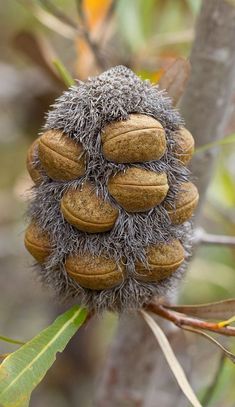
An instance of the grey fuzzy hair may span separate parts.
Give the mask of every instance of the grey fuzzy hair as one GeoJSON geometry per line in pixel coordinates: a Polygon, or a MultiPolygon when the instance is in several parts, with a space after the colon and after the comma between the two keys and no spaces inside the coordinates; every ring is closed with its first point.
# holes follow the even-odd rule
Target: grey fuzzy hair
{"type": "MultiPolygon", "coordinates": [[[[71,87],[59,97],[48,113],[43,131],[51,129],[61,130],[74,140],[82,144],[86,155],[86,172],[84,176],[72,181],[53,181],[41,170],[43,180],[40,185],[32,189],[32,198],[29,206],[28,215],[50,234],[53,245],[52,253],[44,265],[36,267],[43,282],[52,287],[61,298],[72,299],[97,311],[108,309],[120,311],[139,308],[155,296],[162,296],[175,287],[177,281],[181,280],[185,270],[186,262],[171,276],[160,282],[144,283],[136,280],[135,264],[139,260],[147,266],[146,249],[149,245],[164,242],[168,242],[175,238],[180,240],[185,250],[186,260],[190,254],[192,230],[191,223],[186,221],[183,225],[172,225],[167,212],[162,204],[144,213],[127,213],[109,194],[107,184],[110,176],[134,166],[158,172],[166,171],[169,187],[169,191],[164,202],[174,207],[175,198],[181,184],[190,180],[190,174],[187,168],[181,164],[174,154],[174,133],[184,124],[179,114],[172,106],[171,101],[166,94],[148,81],[143,81],[127,68],[122,66],[116,66],[96,77],[90,78],[85,82],[77,81],[76,85],[71,87]],[[132,112],[151,116],[159,121],[165,129],[167,144],[167,150],[161,160],[132,164],[118,164],[106,160],[102,153],[101,137],[103,128],[112,121],[126,120],[132,112]],[[70,188],[81,188],[86,181],[91,182],[97,193],[119,209],[119,216],[111,232],[92,234],[81,232],[65,221],[60,210],[60,202],[64,192],[70,188]],[[82,288],[78,283],[69,277],[64,268],[65,259],[70,254],[83,254],[88,252],[98,256],[102,254],[113,259],[120,264],[125,259],[127,278],[118,287],[99,291],[82,288]]],[[[36,152],[34,165],[39,167],[39,160],[36,152]]]]}

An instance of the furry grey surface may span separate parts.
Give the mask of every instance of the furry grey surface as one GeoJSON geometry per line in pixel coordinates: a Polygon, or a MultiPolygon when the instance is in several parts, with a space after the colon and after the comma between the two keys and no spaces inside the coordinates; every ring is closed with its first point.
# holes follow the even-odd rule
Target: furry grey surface
{"type": "MultiPolygon", "coordinates": [[[[77,180],[66,182],[53,181],[43,173],[43,181],[40,186],[33,188],[28,214],[45,230],[49,232],[53,242],[53,251],[46,264],[37,268],[43,281],[55,289],[60,296],[67,299],[72,298],[81,303],[97,310],[112,309],[120,311],[130,308],[139,308],[155,295],[162,296],[172,289],[184,273],[185,264],[170,277],[158,283],[143,283],[136,280],[134,263],[139,260],[146,264],[146,249],[148,245],[160,242],[167,242],[175,238],[179,238],[184,247],[187,259],[190,252],[191,242],[191,226],[190,221],[178,226],[172,225],[167,213],[161,204],[147,212],[141,213],[126,213],[108,193],[107,184],[109,176],[134,165],[135,166],[159,172],[166,171],[170,188],[165,201],[174,206],[175,197],[181,183],[189,180],[190,175],[188,169],[181,164],[174,155],[174,133],[183,123],[179,113],[172,107],[170,99],[161,91],[147,81],[143,81],[130,70],[122,66],[118,66],[84,82],[79,81],[58,99],[48,114],[44,130],[59,129],[65,132],[73,139],[81,143],[86,153],[86,174],[77,180]],[[102,153],[101,136],[103,127],[112,121],[127,119],[130,113],[142,113],[153,117],[161,123],[165,130],[167,142],[167,151],[160,160],[134,164],[117,164],[107,161],[102,153]],[[82,188],[83,183],[88,180],[93,183],[96,192],[108,200],[119,209],[119,217],[111,232],[92,234],[81,232],[65,221],[60,210],[60,201],[67,188],[82,188]],[[98,291],[85,289],[69,277],[64,269],[64,262],[67,255],[86,252],[97,255],[104,254],[121,263],[125,257],[128,277],[121,285],[112,289],[98,291]]],[[[35,156],[35,166],[39,159],[35,156]]]]}

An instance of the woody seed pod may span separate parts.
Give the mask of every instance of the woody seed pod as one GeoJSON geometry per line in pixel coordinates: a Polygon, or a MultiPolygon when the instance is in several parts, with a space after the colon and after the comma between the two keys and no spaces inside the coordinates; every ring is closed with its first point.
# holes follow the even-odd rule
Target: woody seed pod
{"type": "Polygon", "coordinates": [[[65,268],[68,274],[79,283],[82,287],[91,289],[96,290],[108,289],[118,285],[122,282],[124,278],[123,273],[123,267],[116,264],[114,260],[107,258],[103,256],[92,256],[90,253],[82,255],[71,255],[66,259],[65,268]]]}
{"type": "Polygon", "coordinates": [[[190,182],[180,184],[182,185],[176,197],[174,209],[168,205],[165,206],[167,210],[170,218],[173,224],[181,224],[192,217],[193,213],[197,206],[199,198],[198,190],[194,184],[190,182]]]}
{"type": "Polygon", "coordinates": [[[110,230],[114,225],[118,215],[118,210],[105,201],[101,198],[97,196],[91,184],[85,184],[81,190],[69,189],[64,195],[61,201],[61,210],[66,220],[78,229],[85,232],[94,233],[105,232],[110,230]]]}
{"type": "Polygon", "coordinates": [[[185,166],[191,157],[193,149],[193,138],[183,127],[183,120],[173,107],[169,98],[149,81],[143,81],[126,67],[118,66],[86,81],[77,83],[62,94],[49,111],[45,125],[46,132],[40,137],[38,150],[29,161],[35,164],[42,175],[43,181],[33,189],[33,195],[28,212],[34,224],[35,218],[42,225],[49,225],[49,236],[35,230],[26,232],[25,245],[39,262],[43,263],[50,253],[49,261],[37,268],[42,280],[55,288],[59,296],[74,300],[94,311],[114,310],[122,312],[131,309],[139,309],[154,298],[166,295],[184,273],[183,260],[188,258],[192,239],[191,223],[184,221],[190,218],[197,202],[198,194],[194,185],[189,182],[190,172],[185,166]]]}
{"type": "Polygon", "coordinates": [[[39,140],[39,157],[43,167],[45,170],[48,176],[54,180],[62,181],[66,181],[75,179],[85,174],[85,161],[83,149],[80,143],[76,142],[70,138],[64,133],[60,131],[56,130],[49,130],[42,135],[39,140]]]}
{"type": "Polygon", "coordinates": [[[102,137],[103,147],[103,153],[106,159],[112,161],[119,163],[130,163],[141,162],[160,159],[164,154],[166,147],[166,141],[164,129],[158,121],[149,116],[141,114],[131,114],[128,120],[116,121],[110,123],[104,128],[102,137]]]}
{"type": "Polygon", "coordinates": [[[51,245],[49,236],[46,232],[42,231],[38,225],[34,222],[32,222],[28,227],[26,230],[24,242],[26,248],[33,257],[40,263],[44,263],[49,255],[51,254],[51,245]]]}
{"type": "Polygon", "coordinates": [[[39,138],[37,138],[32,144],[29,148],[27,154],[26,165],[29,175],[36,185],[38,185],[41,183],[42,179],[41,173],[40,173],[39,169],[39,165],[35,165],[34,161],[35,157],[36,151],[38,148],[39,142],[39,138]]]}
{"type": "Polygon", "coordinates": [[[143,169],[134,167],[132,168],[128,168],[125,172],[121,172],[110,178],[108,185],[109,192],[124,209],[129,212],[141,212],[146,211],[161,203],[165,197],[169,188],[167,181],[167,177],[165,173],[157,173],[143,169]]]}
{"type": "Polygon", "coordinates": [[[179,241],[175,239],[169,243],[163,243],[150,246],[147,250],[147,257],[149,268],[146,268],[143,264],[139,263],[136,264],[136,272],[140,274],[136,279],[147,282],[156,282],[164,279],[168,277],[178,269],[184,260],[184,251],[183,247],[179,241]]]}
{"type": "Polygon", "coordinates": [[[177,144],[174,151],[178,159],[185,165],[187,165],[191,159],[193,155],[194,151],[194,139],[190,132],[185,128],[181,127],[179,131],[174,135],[174,138],[177,143],[177,144]]]}

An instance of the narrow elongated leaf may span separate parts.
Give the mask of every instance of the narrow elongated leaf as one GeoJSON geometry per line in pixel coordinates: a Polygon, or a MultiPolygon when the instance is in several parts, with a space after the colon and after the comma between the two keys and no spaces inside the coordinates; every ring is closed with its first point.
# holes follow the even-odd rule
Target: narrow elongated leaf
{"type": "Polygon", "coordinates": [[[56,352],[62,352],[69,341],[86,319],[88,314],[86,310],[75,306],[60,316],[47,328],[42,331],[35,337],[15,352],[6,358],[0,366],[0,405],[4,407],[21,407],[26,406],[32,391],[44,377],[47,371],[52,365],[56,358],[56,352]]]}
{"type": "Polygon", "coordinates": [[[60,77],[63,81],[65,85],[69,87],[75,84],[75,82],[73,78],[72,77],[69,72],[60,60],[56,59],[53,62],[53,64],[58,72],[58,73],[60,77]]]}
{"type": "Polygon", "coordinates": [[[38,2],[34,2],[33,0],[21,0],[21,2],[27,9],[31,11],[36,18],[44,25],[50,29],[54,31],[60,35],[66,37],[64,38],[72,39],[76,38],[77,34],[77,29],[66,23],[62,21],[57,17],[44,9],[44,8],[40,6],[38,2]]]}
{"type": "Polygon", "coordinates": [[[165,89],[169,95],[172,99],[174,105],[176,105],[180,99],[186,87],[189,78],[191,66],[190,68],[190,62],[182,58],[180,58],[175,60],[165,72],[164,72],[159,81],[159,85],[160,89],[165,89]]]}
{"type": "Polygon", "coordinates": [[[176,306],[166,305],[166,308],[188,315],[202,318],[220,320],[224,320],[228,319],[235,314],[235,299],[227,299],[229,300],[224,300],[211,303],[196,305],[180,305],[176,306]]]}
{"type": "Polygon", "coordinates": [[[26,343],[24,342],[19,340],[13,339],[9,337],[4,336],[0,336],[0,340],[3,341],[7,342],[12,344],[23,345],[26,343]]]}
{"type": "Polygon", "coordinates": [[[232,135],[227,136],[222,139],[206,144],[203,145],[199,147],[197,147],[194,154],[198,154],[211,149],[215,147],[217,147],[223,145],[231,144],[235,143],[235,134],[230,134],[232,135]]]}
{"type": "Polygon", "coordinates": [[[201,330],[194,328],[186,326],[180,326],[185,330],[198,334],[204,337],[210,341],[215,345],[221,350],[222,350],[223,354],[228,358],[235,364],[235,355],[227,349],[219,342],[217,340],[207,333],[201,330]]]}
{"type": "Polygon", "coordinates": [[[140,311],[143,317],[150,328],[154,334],[165,357],[180,387],[187,398],[191,403],[195,407],[202,407],[194,392],[189,383],[181,366],[176,357],[169,343],[167,338],[162,330],[156,322],[148,313],[144,311],[140,311]]]}
{"type": "Polygon", "coordinates": [[[10,355],[10,353],[3,353],[5,354],[0,354],[0,361],[5,359],[6,357],[10,355]]]}

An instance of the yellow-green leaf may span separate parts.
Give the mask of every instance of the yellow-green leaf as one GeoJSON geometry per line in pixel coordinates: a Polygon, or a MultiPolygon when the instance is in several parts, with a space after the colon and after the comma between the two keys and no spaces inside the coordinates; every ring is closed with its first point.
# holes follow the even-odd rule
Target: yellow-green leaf
{"type": "Polygon", "coordinates": [[[88,313],[86,309],[75,306],[57,318],[49,327],[45,329],[15,352],[9,355],[0,366],[0,405],[3,407],[27,407],[32,390],[38,385],[45,375],[47,371],[52,365],[56,358],[56,353],[63,351],[68,342],[87,318],[88,313]]]}
{"type": "Polygon", "coordinates": [[[75,84],[75,82],[74,80],[67,69],[60,60],[56,59],[53,62],[53,64],[58,72],[59,75],[61,79],[62,79],[66,86],[70,87],[71,86],[75,84]]]}
{"type": "Polygon", "coordinates": [[[7,342],[12,344],[23,345],[26,343],[24,342],[19,340],[13,339],[12,338],[0,335],[0,340],[3,341],[7,342]]]}

